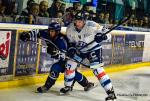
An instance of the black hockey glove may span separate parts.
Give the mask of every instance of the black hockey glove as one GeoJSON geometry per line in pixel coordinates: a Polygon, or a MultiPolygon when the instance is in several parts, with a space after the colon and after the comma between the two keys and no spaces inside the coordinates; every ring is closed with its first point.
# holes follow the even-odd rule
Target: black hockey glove
{"type": "Polygon", "coordinates": [[[67,52],[67,56],[72,57],[74,57],[75,54],[77,54],[77,49],[75,47],[72,47],[68,48],[67,52]]]}
{"type": "Polygon", "coordinates": [[[56,48],[51,46],[52,45],[46,45],[48,46],[47,49],[47,53],[51,55],[52,58],[58,58],[59,56],[59,52],[56,48]]]}
{"type": "Polygon", "coordinates": [[[98,43],[100,43],[104,40],[107,40],[107,36],[102,34],[103,33],[97,33],[95,36],[94,40],[98,43]]]}
{"type": "Polygon", "coordinates": [[[54,47],[52,47],[48,46],[47,49],[47,53],[51,55],[51,58],[62,60],[66,60],[64,59],[66,58],[64,53],[62,53],[54,47]]]}
{"type": "Polygon", "coordinates": [[[29,33],[28,32],[24,32],[20,34],[20,39],[25,42],[28,41],[29,41],[30,37],[29,33]]]}

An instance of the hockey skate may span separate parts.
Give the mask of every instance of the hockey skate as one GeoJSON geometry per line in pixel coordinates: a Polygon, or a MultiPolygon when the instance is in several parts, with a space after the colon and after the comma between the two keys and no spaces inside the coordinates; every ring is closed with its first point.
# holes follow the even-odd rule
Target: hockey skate
{"type": "Polygon", "coordinates": [[[38,93],[44,93],[48,91],[48,89],[44,86],[40,87],[38,87],[37,90],[38,93]]]}
{"type": "Polygon", "coordinates": [[[72,87],[67,86],[65,87],[60,89],[60,95],[64,95],[69,94],[69,93],[72,89],[72,87]]]}
{"type": "Polygon", "coordinates": [[[84,91],[88,91],[98,86],[93,83],[89,82],[85,88],[84,86],[84,91]]]}
{"type": "Polygon", "coordinates": [[[113,90],[114,89],[107,91],[108,97],[106,97],[105,101],[116,101],[117,98],[113,90]]]}

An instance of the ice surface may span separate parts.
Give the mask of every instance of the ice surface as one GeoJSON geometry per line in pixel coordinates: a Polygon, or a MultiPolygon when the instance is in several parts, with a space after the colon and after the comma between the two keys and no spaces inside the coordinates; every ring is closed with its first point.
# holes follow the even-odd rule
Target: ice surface
{"type": "MultiPolygon", "coordinates": [[[[42,85],[43,84],[37,85],[29,86],[13,88],[6,89],[0,90],[0,101],[104,101],[106,95],[104,91],[101,86],[98,87],[88,92],[83,91],[83,88],[79,85],[76,82],[74,89],[70,94],[71,95],[61,96],[59,94],[59,90],[62,86],[63,88],[63,82],[59,81],[60,82],[56,82],[56,85],[52,87],[52,89],[46,93],[41,94],[37,93],[35,93],[37,87],[42,85]]],[[[115,91],[118,99],[117,101],[150,101],[150,67],[142,67],[142,68],[131,70],[126,71],[122,72],[113,73],[109,74],[110,77],[114,86],[115,91]],[[138,95],[141,94],[143,95],[138,95]]],[[[94,81],[92,82],[98,83],[98,80],[94,77],[88,77],[89,81],[94,81]]]]}

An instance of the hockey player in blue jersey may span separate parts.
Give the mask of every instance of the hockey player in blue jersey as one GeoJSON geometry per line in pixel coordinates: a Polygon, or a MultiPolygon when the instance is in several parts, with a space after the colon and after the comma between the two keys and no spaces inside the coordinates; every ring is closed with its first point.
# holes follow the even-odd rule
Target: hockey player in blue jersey
{"type": "MultiPolygon", "coordinates": [[[[108,101],[114,101],[116,98],[112,84],[110,79],[106,73],[105,72],[103,68],[102,51],[101,41],[106,40],[111,37],[110,34],[106,35],[102,35],[102,29],[92,26],[92,22],[86,21],[86,19],[84,13],[80,12],[79,12],[75,15],[75,19],[73,23],[69,25],[66,32],[69,43],[72,43],[72,46],[69,47],[67,51],[69,56],[79,61],[81,61],[85,58],[87,58],[88,59],[90,63],[90,67],[93,71],[94,74],[98,79],[100,83],[108,95],[105,100],[108,101]],[[81,47],[83,47],[87,44],[93,40],[95,40],[95,42],[85,48],[81,49],[81,47]],[[79,50],[80,48],[80,52],[79,50]]],[[[75,70],[77,66],[77,63],[74,61],[70,59],[71,60],[67,60],[67,63],[65,73],[65,87],[60,90],[61,93],[66,93],[70,91],[72,83],[73,83],[73,79],[75,75],[75,70]],[[70,71],[72,72],[69,72],[70,71]],[[67,73],[68,72],[70,73],[67,73]]]]}
{"type": "MultiPolygon", "coordinates": [[[[36,33],[25,33],[21,34],[20,39],[24,41],[28,41],[30,39],[37,38],[35,37],[40,38],[41,38],[41,37],[45,39],[49,40],[55,44],[59,49],[60,50],[67,50],[67,40],[64,35],[60,33],[61,29],[61,25],[59,23],[55,22],[51,23],[48,27],[48,28],[47,32],[43,32],[43,31],[38,33],[39,34],[35,35],[36,33]],[[31,38],[32,37],[34,38],[31,38]]],[[[52,58],[58,59],[58,62],[54,63],[51,68],[50,71],[50,72],[44,85],[40,87],[37,88],[37,91],[41,93],[44,92],[48,91],[55,83],[56,81],[59,76],[59,74],[64,72],[65,70],[66,58],[61,54],[59,54],[58,50],[51,44],[47,42],[47,53],[51,55],[52,58]]],[[[77,81],[83,88],[84,86],[84,90],[87,91],[94,87],[94,83],[89,82],[84,75],[83,75],[76,70],[75,73],[74,78],[74,82],[77,81]]],[[[72,86],[74,85],[73,83],[72,86]]]]}

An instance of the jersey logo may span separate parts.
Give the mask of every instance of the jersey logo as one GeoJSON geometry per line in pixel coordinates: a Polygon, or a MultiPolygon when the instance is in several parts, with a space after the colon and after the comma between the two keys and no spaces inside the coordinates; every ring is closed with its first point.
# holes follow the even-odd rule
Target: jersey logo
{"type": "Polygon", "coordinates": [[[88,43],[82,42],[84,41],[79,41],[77,45],[78,48],[80,48],[86,45],[88,43]]]}

